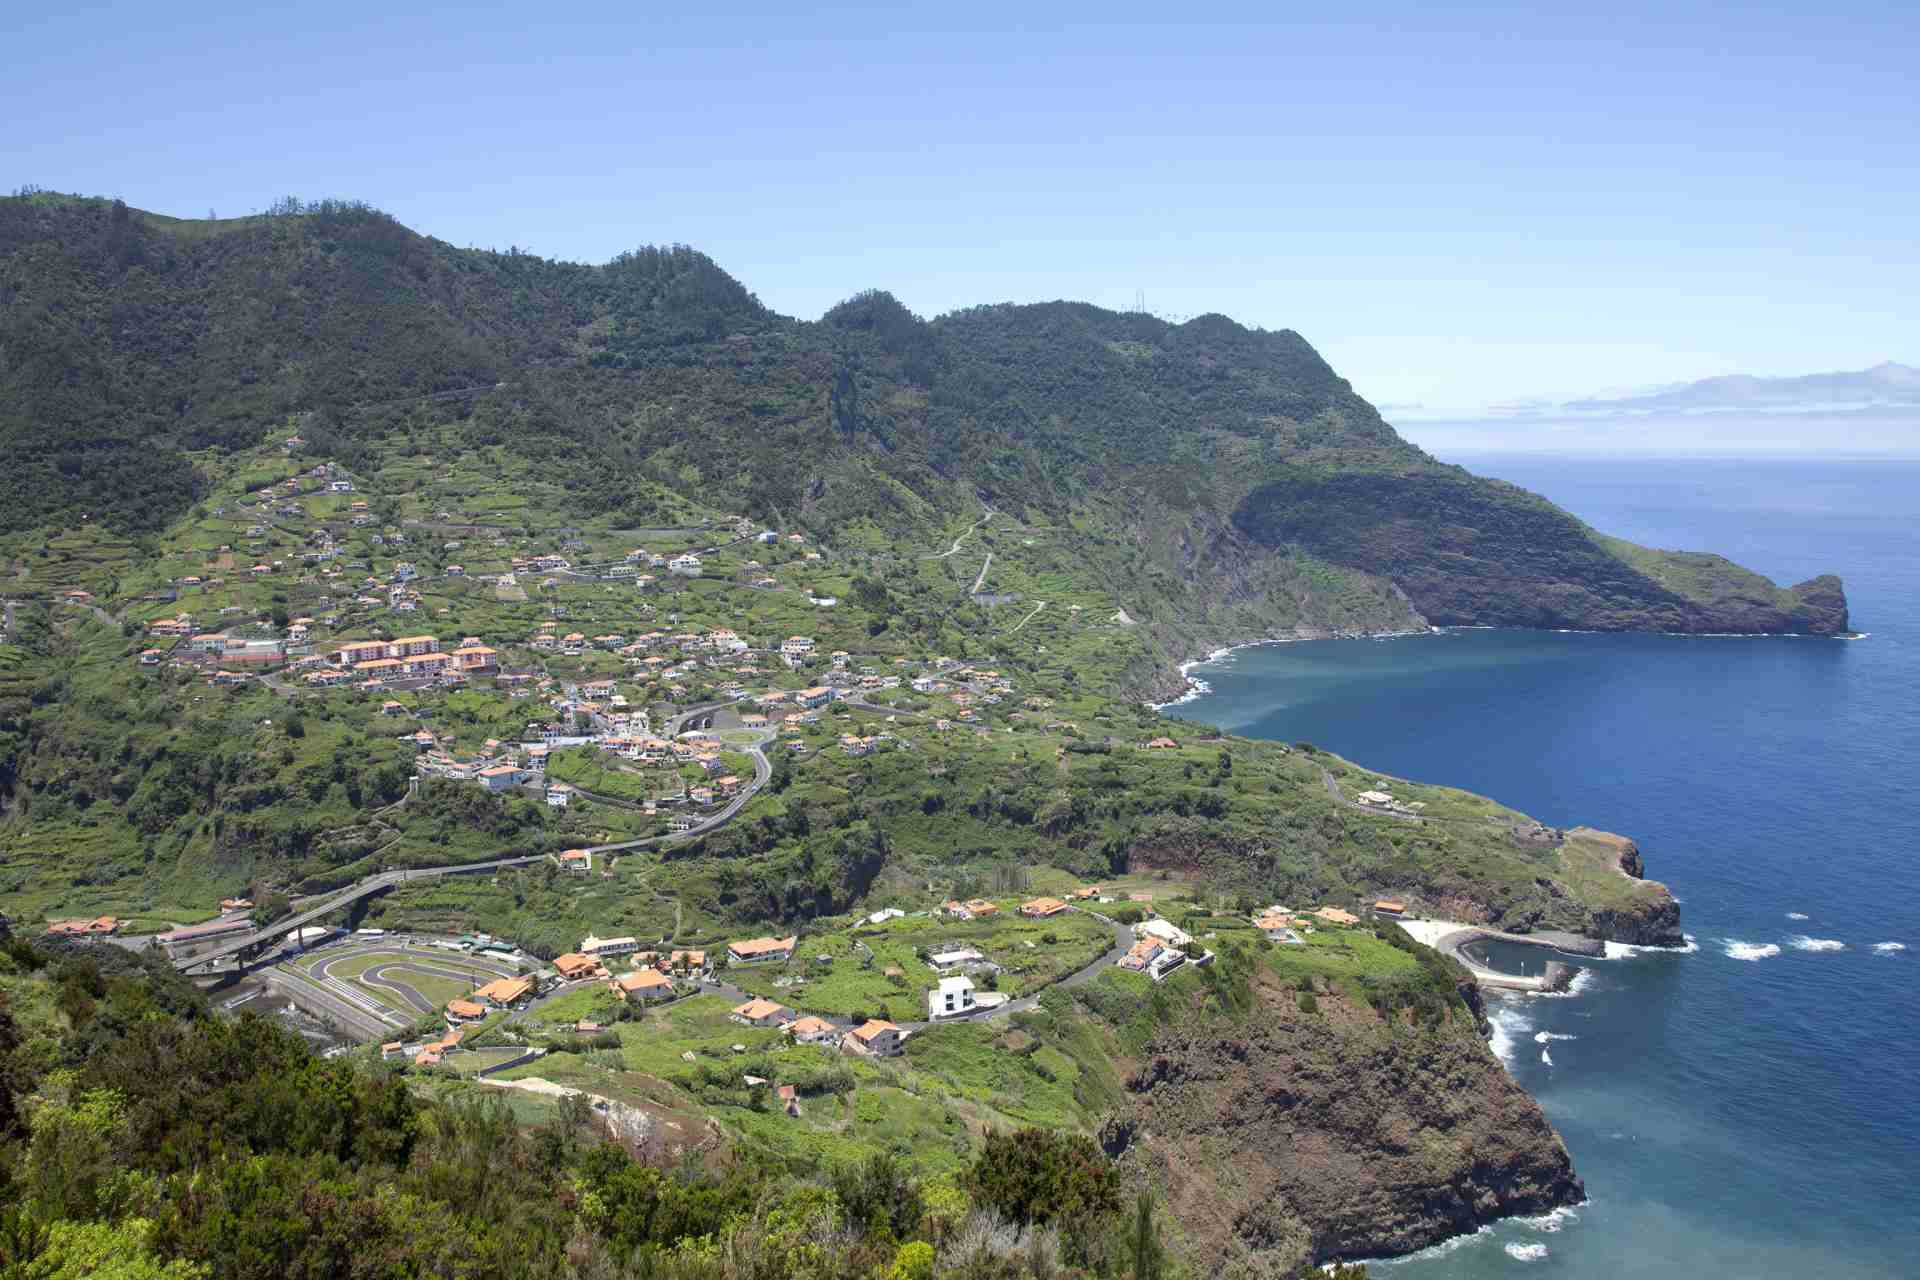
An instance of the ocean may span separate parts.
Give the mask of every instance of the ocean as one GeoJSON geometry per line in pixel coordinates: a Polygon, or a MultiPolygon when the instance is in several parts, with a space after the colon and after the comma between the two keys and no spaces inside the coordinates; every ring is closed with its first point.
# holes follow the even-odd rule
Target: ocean
{"type": "MultiPolygon", "coordinates": [[[[1377,1268],[1397,1280],[1539,1275],[1883,1278],[1920,1276],[1920,641],[1920,461],[1594,460],[1532,454],[1448,458],[1538,491],[1604,531],[1660,547],[1713,550],[1787,584],[1830,570],[1845,578],[1857,639],[1717,638],[1469,630],[1382,640],[1308,642],[1247,648],[1194,671],[1211,690],[1171,711],[1246,735],[1311,742],[1390,773],[1484,792],[1554,825],[1588,824],[1635,837],[1652,875],[1681,899],[1687,954],[1610,948],[1611,958],[1584,963],[1571,997],[1493,999],[1494,1049],[1566,1139],[1590,1202],[1544,1219],[1515,1220],[1377,1268]]],[[[1539,963],[1525,948],[1493,949],[1495,964],[1539,963]]]]}

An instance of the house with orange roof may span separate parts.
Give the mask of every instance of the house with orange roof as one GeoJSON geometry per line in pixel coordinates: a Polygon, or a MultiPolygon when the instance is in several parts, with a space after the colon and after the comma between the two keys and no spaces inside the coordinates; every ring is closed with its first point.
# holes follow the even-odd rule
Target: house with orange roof
{"type": "Polygon", "coordinates": [[[1018,910],[1021,915],[1030,918],[1047,918],[1068,910],[1067,903],[1052,897],[1041,897],[1023,904],[1018,910]]]}
{"type": "Polygon", "coordinates": [[[489,1011],[483,1005],[467,999],[457,999],[446,1005],[446,1012],[449,1023],[456,1023],[474,1021],[484,1018],[489,1011]]]}
{"type": "Polygon", "coordinates": [[[964,905],[971,918],[980,918],[998,914],[1000,910],[998,904],[982,899],[968,900],[964,905]]]}
{"type": "Polygon", "coordinates": [[[778,1003],[764,998],[757,997],[733,1008],[730,1016],[737,1022],[753,1026],[766,1027],[782,1025],[795,1019],[793,1011],[778,1003]]]}
{"type": "Polygon", "coordinates": [[[836,1044],[841,1033],[839,1028],[825,1019],[816,1016],[808,1015],[787,1024],[785,1030],[797,1043],[818,1044],[836,1044]]]}
{"type": "Polygon", "coordinates": [[[552,963],[563,981],[573,981],[588,978],[606,978],[607,972],[596,958],[576,953],[568,953],[557,957],[552,963]]]}
{"type": "Polygon", "coordinates": [[[1312,915],[1326,922],[1344,927],[1356,925],[1360,923],[1359,917],[1348,911],[1335,907],[1324,907],[1313,911],[1312,915]]]}
{"type": "Polygon", "coordinates": [[[462,646],[454,650],[452,655],[458,668],[463,671],[478,672],[492,669],[498,666],[498,651],[492,647],[480,644],[462,646]]]}
{"type": "Polygon", "coordinates": [[[730,942],[727,947],[730,960],[737,963],[750,963],[790,958],[797,943],[797,934],[784,938],[764,937],[730,942]]]}
{"type": "Polygon", "coordinates": [[[903,1051],[905,1034],[902,1028],[888,1021],[877,1019],[872,1019],[848,1032],[842,1040],[842,1047],[876,1057],[898,1056],[903,1051]]]}
{"type": "Polygon", "coordinates": [[[559,854],[556,860],[561,870],[581,874],[589,872],[592,866],[592,856],[589,850],[580,848],[566,850],[559,854]]]}
{"type": "Polygon", "coordinates": [[[534,979],[527,977],[502,977],[481,987],[473,993],[473,998],[497,1008],[508,1008],[527,998],[534,990],[534,979]]]}
{"type": "Polygon", "coordinates": [[[623,1000],[636,995],[643,999],[649,999],[672,996],[675,990],[672,980],[656,969],[648,967],[620,975],[612,980],[611,987],[623,1000]]]}

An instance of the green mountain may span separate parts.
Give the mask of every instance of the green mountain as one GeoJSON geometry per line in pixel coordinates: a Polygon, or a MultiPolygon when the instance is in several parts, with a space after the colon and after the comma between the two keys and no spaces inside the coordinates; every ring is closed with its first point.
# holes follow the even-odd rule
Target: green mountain
{"type": "MultiPolygon", "coordinates": [[[[504,444],[565,486],[575,515],[646,524],[661,507],[660,490],[828,537],[858,524],[899,540],[979,505],[1082,530],[1085,555],[1167,653],[1268,634],[1389,629],[1426,623],[1718,632],[1845,632],[1845,595],[1830,576],[1783,589],[1718,557],[1643,549],[1604,537],[1538,496],[1437,462],[1400,438],[1296,333],[1251,331],[1217,314],[1178,324],[1071,303],[977,307],[925,323],[884,293],[863,293],[811,324],[773,314],[701,253],[681,247],[641,250],[597,267],[450,247],[359,204],[284,202],[273,215],[223,222],[174,221],[105,201],[44,196],[0,199],[0,445],[21,463],[0,479],[0,530],[98,521],[125,533],[153,532],[183,512],[205,485],[187,456],[206,447],[245,448],[294,414],[307,437],[344,451],[421,415],[420,395],[449,393],[435,421],[455,423],[466,447],[504,444]]],[[[1149,688],[1158,666],[1129,677],[1149,688]]]]}
{"type": "MultiPolygon", "coordinates": [[[[285,203],[251,220],[179,222],[98,200],[34,195],[0,204],[0,709],[0,1178],[27,1206],[0,1221],[5,1264],[63,1276],[112,1250],[143,1275],[315,1275],[355,1248],[410,1273],[456,1249],[476,1275],[833,1275],[987,1275],[1296,1274],[1303,1265],[1405,1250],[1582,1197],[1566,1147],[1492,1055],[1472,975],[1368,910],[1386,896],[1418,916],[1655,944],[1681,941],[1678,907],[1622,836],[1550,829],[1489,799],[1373,771],[1308,744],[1244,740],[1160,716],[1141,699],[1180,688],[1176,659],[1229,640],[1483,624],[1841,633],[1847,606],[1837,578],[1781,589],[1718,557],[1644,549],[1597,533],[1536,495],[1441,464],[1404,442],[1302,339],[1207,316],[1181,325],[1069,303],[982,307],[924,322],[884,293],[861,293],[813,324],[780,317],[692,249],[644,249],[597,268],[450,248],[361,205],[285,203]],[[375,874],[383,890],[334,918],[380,930],[511,938],[535,968],[597,935],[718,956],[755,933],[804,938],[788,960],[728,968],[725,988],[638,1010],[591,981],[484,1020],[446,1061],[317,1059],[253,1018],[216,1019],[150,956],[43,937],[50,924],[115,916],[129,936],[205,921],[239,895],[265,916],[375,874]],[[747,994],[822,1017],[919,1021],[937,979],[930,950],[977,946],[1009,1014],[914,1028],[901,1058],[870,1061],[732,1019],[747,994]],[[406,637],[492,656],[455,682],[323,664],[353,641],[406,637]],[[609,1111],[516,1093],[516,1126],[460,1075],[544,1049],[499,1078],[592,1093],[609,1111]],[[1189,936],[1164,982],[1109,962],[1149,912],[1189,936]],[[1050,1224],[1053,1178],[1103,1187],[1099,1205],[1050,1224]],[[1106,898],[1098,914],[1023,902],[1079,892],[1106,898]],[[769,1103],[768,1082],[794,1087],[799,1115],[769,1103]],[[959,920],[940,903],[979,898],[996,906],[959,920]],[[618,1133],[646,1164],[598,1144],[618,1133]]],[[[342,949],[276,965],[276,982],[361,1039],[434,1038],[467,970],[300,969],[342,949]]]]}

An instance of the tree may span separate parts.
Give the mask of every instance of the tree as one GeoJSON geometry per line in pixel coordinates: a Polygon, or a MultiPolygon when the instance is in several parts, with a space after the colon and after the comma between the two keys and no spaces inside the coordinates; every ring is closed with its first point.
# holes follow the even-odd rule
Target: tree
{"type": "Polygon", "coordinates": [[[1129,1233],[1132,1268],[1132,1280],[1159,1280],[1163,1272],[1165,1259],[1164,1250],[1154,1223],[1154,1199],[1151,1192],[1143,1190],[1138,1195],[1133,1221],[1129,1233]]]}
{"type": "Polygon", "coordinates": [[[924,1212],[919,1187],[906,1166],[889,1152],[877,1152],[862,1162],[836,1165],[830,1183],[849,1227],[866,1235],[902,1239],[911,1234],[924,1212]]]}

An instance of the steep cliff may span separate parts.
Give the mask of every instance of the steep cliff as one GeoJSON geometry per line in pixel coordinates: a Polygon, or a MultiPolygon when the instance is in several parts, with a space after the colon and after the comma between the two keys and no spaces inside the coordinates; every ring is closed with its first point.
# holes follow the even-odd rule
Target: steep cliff
{"type": "Polygon", "coordinates": [[[1186,1236],[1188,1255],[1210,1273],[1250,1277],[1293,1277],[1302,1265],[1409,1252],[1503,1217],[1578,1203],[1585,1194],[1562,1141],[1533,1099],[1514,1083],[1482,1039],[1473,1012],[1457,1003],[1439,1023],[1422,1027],[1405,1011],[1386,1016],[1324,983],[1310,1002],[1269,974],[1256,978],[1252,1011],[1243,1020],[1196,1019],[1160,1030],[1125,1083],[1127,1103],[1106,1129],[1106,1140],[1140,1177],[1162,1186],[1186,1236]]]}

